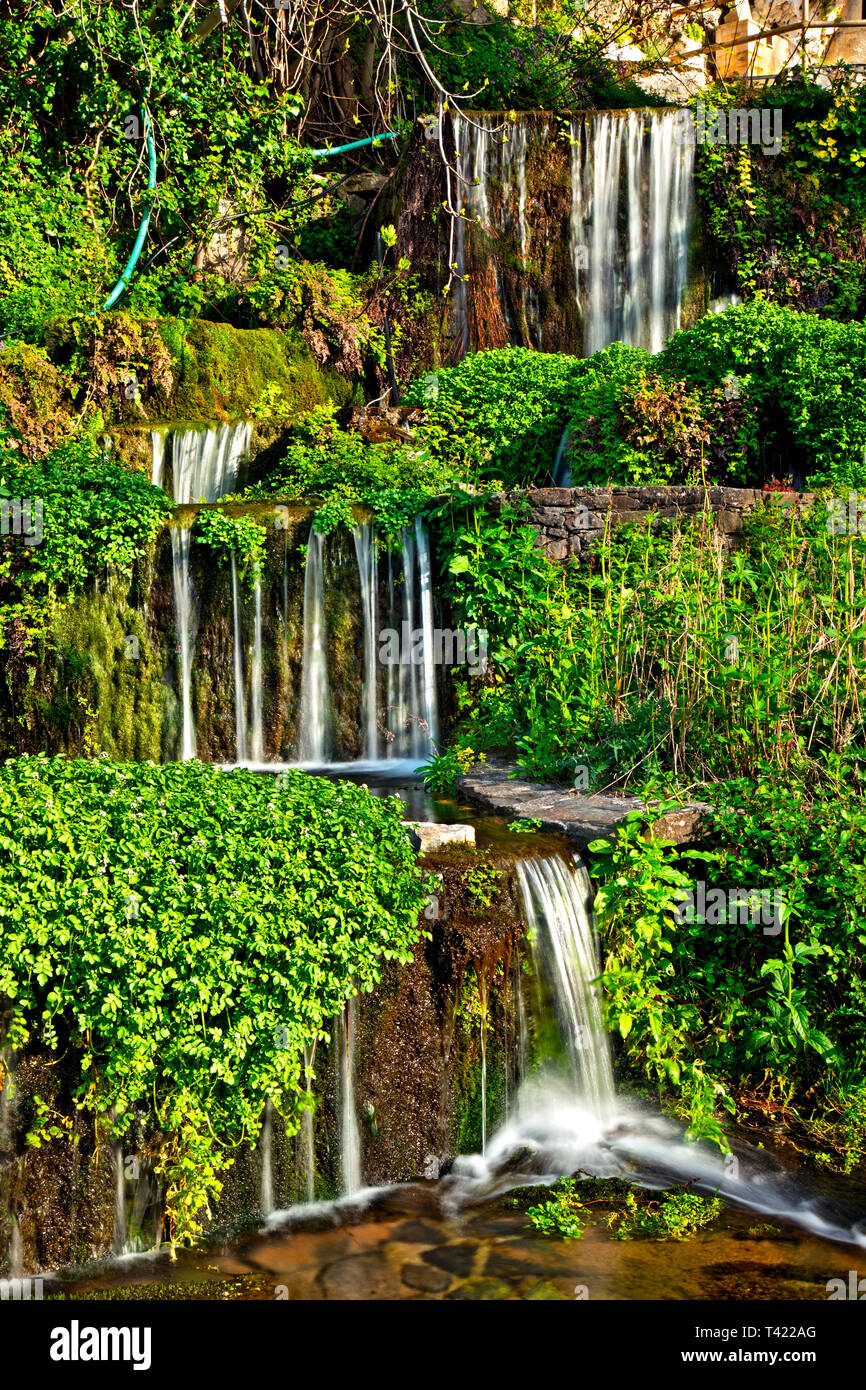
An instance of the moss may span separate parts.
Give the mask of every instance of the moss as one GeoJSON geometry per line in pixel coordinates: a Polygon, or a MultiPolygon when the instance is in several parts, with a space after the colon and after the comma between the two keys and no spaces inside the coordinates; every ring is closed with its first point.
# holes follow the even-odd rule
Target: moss
{"type": "Polygon", "coordinates": [[[73,402],[67,377],[48,357],[44,351],[24,343],[15,343],[5,348],[0,355],[0,421],[7,420],[40,454],[71,435],[77,423],[73,416],[73,402]]]}
{"type": "Polygon", "coordinates": [[[266,329],[244,330],[206,320],[163,319],[158,326],[174,362],[176,382],[172,394],[159,400],[162,418],[180,420],[211,420],[259,412],[292,417],[331,400],[341,405],[349,401],[350,387],[335,373],[321,369],[297,334],[266,329]]]}
{"type": "Polygon", "coordinates": [[[66,713],[78,713],[80,738],[86,750],[106,753],[120,759],[159,760],[164,698],[160,657],[151,644],[143,614],[129,604],[127,586],[114,576],[101,588],[96,588],[57,610],[52,628],[62,657],[53,701],[46,707],[45,716],[70,735],[76,720],[66,721],[66,713]]]}

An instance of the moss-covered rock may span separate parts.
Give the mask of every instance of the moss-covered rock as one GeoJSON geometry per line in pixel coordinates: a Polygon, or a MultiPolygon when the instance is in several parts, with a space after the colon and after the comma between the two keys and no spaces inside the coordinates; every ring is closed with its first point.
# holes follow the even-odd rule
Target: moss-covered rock
{"type": "Polygon", "coordinates": [[[197,319],[187,322],[177,319],[160,320],[159,331],[171,355],[176,377],[171,394],[157,393],[163,419],[210,420],[253,414],[292,418],[330,400],[345,405],[352,390],[343,378],[318,366],[309,349],[296,333],[262,329],[241,330],[226,324],[197,319]]]}

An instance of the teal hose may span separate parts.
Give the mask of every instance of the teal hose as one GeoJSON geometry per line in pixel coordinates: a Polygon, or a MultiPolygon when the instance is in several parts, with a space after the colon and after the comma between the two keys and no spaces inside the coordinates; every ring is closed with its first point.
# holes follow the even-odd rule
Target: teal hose
{"type": "MultiPolygon", "coordinates": [[[[110,309],[126,291],[145,242],[153,205],[153,197],[148,197],[146,208],[131,255],[118,282],[102,306],[103,311],[110,309]]],[[[156,187],[157,166],[156,161],[156,149],[149,115],[146,106],[142,106],[145,138],[147,142],[149,159],[149,171],[147,188],[148,194],[152,194],[156,187]]]]}
{"type": "Polygon", "coordinates": [[[398,132],[384,132],[384,133],[336,147],[314,150],[310,152],[314,158],[321,158],[343,153],[370,145],[375,145],[384,140],[399,138],[398,132]]]}
{"type": "MultiPolygon", "coordinates": [[[[102,306],[103,311],[112,308],[126,291],[144,245],[149,225],[154,199],[149,197],[132,252],[121,276],[111,293],[102,306]]],[[[399,138],[397,131],[384,133],[339,146],[311,151],[313,158],[324,158],[368,146],[375,146],[381,141],[399,138]]],[[[145,136],[147,142],[149,159],[148,194],[152,194],[156,187],[156,149],[149,115],[146,107],[142,106],[145,136]]]]}

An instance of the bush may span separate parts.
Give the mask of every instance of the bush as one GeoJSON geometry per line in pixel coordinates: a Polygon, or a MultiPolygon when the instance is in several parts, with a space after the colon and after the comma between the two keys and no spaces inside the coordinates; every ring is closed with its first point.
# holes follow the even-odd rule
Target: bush
{"type": "Polygon", "coordinates": [[[408,961],[427,893],[395,800],[379,800],[362,787],[289,772],[273,779],[191,763],[163,766],[24,757],[0,768],[0,989],[8,1047],[40,1043],[58,1057],[71,1052],[79,1059],[77,1103],[119,1139],[137,1116],[149,1120],[156,1170],[166,1184],[168,1229],[172,1242],[196,1233],[220,1184],[219,1173],[233,1161],[223,1147],[256,1142],[266,1100],[296,1129],[305,1095],[303,1048],[329,1036],[330,1021],[350,996],[374,988],[386,960],[408,961]]]}

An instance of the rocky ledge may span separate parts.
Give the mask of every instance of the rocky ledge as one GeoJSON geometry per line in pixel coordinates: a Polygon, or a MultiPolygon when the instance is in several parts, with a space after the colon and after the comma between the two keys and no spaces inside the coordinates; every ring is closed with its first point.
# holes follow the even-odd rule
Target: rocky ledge
{"type": "MultiPolygon", "coordinates": [[[[513,764],[490,762],[459,778],[459,796],[470,804],[501,816],[540,820],[542,830],[561,833],[582,847],[595,839],[610,839],[631,811],[644,811],[646,803],[631,795],[610,796],[579,793],[567,787],[522,780],[513,776],[513,764]]],[[[651,826],[654,835],[683,845],[699,839],[702,819],[711,808],[704,803],[689,803],[660,817],[651,826]]]]}

